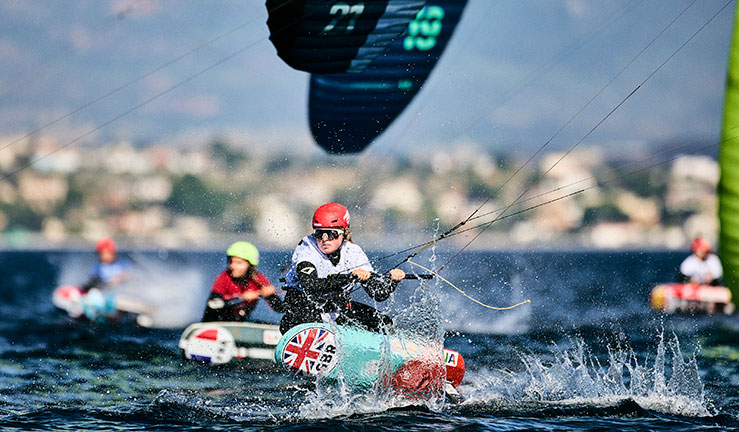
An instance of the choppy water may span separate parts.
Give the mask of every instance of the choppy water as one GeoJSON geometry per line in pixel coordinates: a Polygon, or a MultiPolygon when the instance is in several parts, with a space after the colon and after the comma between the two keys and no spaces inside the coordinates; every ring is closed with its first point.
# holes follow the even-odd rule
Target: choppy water
{"type": "MultiPolygon", "coordinates": [[[[147,285],[137,293],[160,306],[154,319],[162,328],[150,329],[74,322],[52,307],[49,296],[56,285],[80,281],[95,258],[90,254],[67,252],[2,252],[0,256],[0,420],[3,430],[347,430],[411,431],[416,430],[722,430],[739,427],[739,317],[710,317],[662,316],[651,311],[646,302],[652,284],[672,278],[683,254],[647,252],[613,253],[471,253],[460,256],[444,272],[444,276],[469,295],[490,305],[503,306],[530,299],[531,303],[507,312],[492,311],[472,302],[447,285],[437,281],[420,287],[417,282],[405,281],[387,306],[399,323],[431,337],[437,336],[440,322],[446,330],[445,345],[463,354],[468,371],[460,391],[465,399],[462,404],[436,403],[409,405],[383,394],[351,395],[329,388],[311,389],[270,365],[249,363],[239,368],[211,368],[182,361],[176,343],[186,323],[198,319],[210,282],[224,264],[220,253],[178,253],[133,255],[147,285]]],[[[264,254],[262,270],[276,282],[285,254],[264,254]]],[[[274,321],[280,317],[260,305],[257,318],[274,321]]]]}

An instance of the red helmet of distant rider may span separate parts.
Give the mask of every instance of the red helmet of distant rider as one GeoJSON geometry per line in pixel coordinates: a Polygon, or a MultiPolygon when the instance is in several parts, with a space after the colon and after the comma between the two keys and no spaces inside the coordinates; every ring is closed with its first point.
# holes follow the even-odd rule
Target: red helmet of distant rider
{"type": "Polygon", "coordinates": [[[696,237],[691,244],[691,250],[695,253],[701,253],[706,254],[711,251],[711,246],[709,242],[705,238],[701,237],[696,237]]]}
{"type": "Polygon", "coordinates": [[[108,251],[116,252],[116,244],[112,238],[102,238],[97,242],[96,247],[96,251],[99,252],[107,250],[108,251]]]}

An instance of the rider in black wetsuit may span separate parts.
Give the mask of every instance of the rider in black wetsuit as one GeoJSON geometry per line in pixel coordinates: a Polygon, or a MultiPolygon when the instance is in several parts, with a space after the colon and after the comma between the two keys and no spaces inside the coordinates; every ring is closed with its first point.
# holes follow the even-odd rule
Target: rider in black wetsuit
{"type": "Polygon", "coordinates": [[[405,273],[399,269],[392,269],[388,275],[372,275],[372,267],[362,249],[351,241],[349,233],[349,213],[343,205],[336,203],[329,203],[317,208],[313,218],[314,233],[303,238],[293,254],[291,269],[287,276],[286,312],[280,324],[280,329],[282,333],[299,324],[311,322],[334,322],[339,325],[353,324],[375,331],[392,324],[392,320],[371,306],[350,300],[350,294],[357,281],[371,298],[377,301],[385,301],[397,287],[397,282],[405,277],[405,273]]]}

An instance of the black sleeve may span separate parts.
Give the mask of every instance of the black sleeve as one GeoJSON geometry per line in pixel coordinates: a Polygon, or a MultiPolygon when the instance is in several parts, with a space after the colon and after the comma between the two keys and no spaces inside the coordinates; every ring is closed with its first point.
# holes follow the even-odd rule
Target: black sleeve
{"type": "Polygon", "coordinates": [[[318,298],[333,294],[338,294],[342,292],[342,288],[349,282],[349,279],[341,277],[318,278],[316,268],[313,264],[307,261],[299,262],[296,268],[298,277],[302,288],[309,297],[318,298]]]}
{"type": "Polygon", "coordinates": [[[391,275],[374,275],[366,281],[361,283],[364,289],[370,297],[376,301],[383,301],[387,300],[397,287],[398,282],[392,280],[391,275]]]}
{"type": "Polygon", "coordinates": [[[678,272],[678,274],[677,279],[678,283],[688,283],[691,281],[690,277],[686,275],[681,272],[678,272]]]}
{"type": "MultiPolygon", "coordinates": [[[[223,321],[223,314],[225,307],[225,303],[221,294],[211,292],[208,297],[203,315],[200,322],[223,321]],[[211,308],[211,300],[215,299],[221,299],[220,307],[216,308],[211,308]]],[[[215,303],[216,304],[220,303],[217,300],[215,303]]]]}
{"type": "Polygon", "coordinates": [[[282,313],[286,312],[286,306],[282,299],[276,294],[271,295],[264,298],[268,304],[275,312],[282,313]]]}

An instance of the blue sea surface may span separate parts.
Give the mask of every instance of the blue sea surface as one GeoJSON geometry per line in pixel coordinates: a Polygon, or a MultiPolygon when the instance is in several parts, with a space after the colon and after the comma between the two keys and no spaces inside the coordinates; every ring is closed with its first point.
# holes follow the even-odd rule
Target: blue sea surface
{"type": "MultiPolygon", "coordinates": [[[[398,401],[379,393],[355,394],[309,385],[270,364],[249,362],[218,368],[188,362],[181,357],[177,343],[184,326],[199,319],[212,279],[226,266],[222,253],[152,252],[127,254],[140,270],[128,294],[139,296],[155,306],[155,328],[141,328],[131,324],[76,322],[51,304],[51,292],[58,285],[83,282],[96,256],[80,251],[8,251],[0,253],[0,426],[2,430],[252,431],[333,430],[393,431],[458,430],[462,431],[555,430],[722,430],[739,428],[739,316],[666,316],[649,309],[648,296],[653,284],[672,280],[685,253],[644,251],[620,252],[469,252],[458,256],[441,272],[445,280],[403,281],[392,299],[382,304],[400,327],[409,323],[422,328],[441,323],[445,331],[445,346],[463,354],[467,371],[460,389],[462,402],[437,401],[433,403],[398,401]],[[483,306],[505,307],[527,300],[531,302],[504,312],[483,306]]],[[[277,285],[288,254],[264,252],[260,269],[277,285]]],[[[280,316],[261,303],[254,318],[276,323],[280,316]]],[[[415,257],[419,264],[433,267],[453,256],[415,257]]],[[[381,262],[375,265],[380,270],[393,263],[381,262]]],[[[360,292],[355,299],[368,301],[360,292]]],[[[408,272],[420,270],[406,264],[408,272]]]]}

